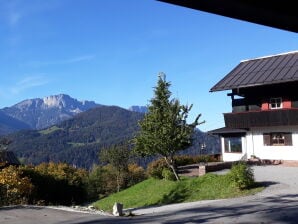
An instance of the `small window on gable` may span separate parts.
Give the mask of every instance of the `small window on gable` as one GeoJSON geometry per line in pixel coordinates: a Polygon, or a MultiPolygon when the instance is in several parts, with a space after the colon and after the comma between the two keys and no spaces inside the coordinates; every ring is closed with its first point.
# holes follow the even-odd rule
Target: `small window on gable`
{"type": "Polygon", "coordinates": [[[282,108],[282,98],[278,97],[280,98],[270,98],[270,109],[278,109],[282,108]]]}
{"type": "Polygon", "coordinates": [[[274,132],[276,133],[264,133],[263,136],[264,145],[267,146],[292,146],[292,134],[290,133],[274,132]]]}

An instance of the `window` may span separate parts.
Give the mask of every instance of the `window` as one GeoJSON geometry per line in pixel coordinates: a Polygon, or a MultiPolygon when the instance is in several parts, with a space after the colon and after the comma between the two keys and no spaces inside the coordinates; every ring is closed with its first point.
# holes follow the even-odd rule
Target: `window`
{"type": "Polygon", "coordinates": [[[292,144],[292,134],[290,133],[276,132],[274,133],[264,133],[263,136],[264,145],[267,146],[291,146],[292,144]]]}
{"type": "Polygon", "coordinates": [[[278,109],[282,108],[282,98],[271,98],[270,101],[270,109],[278,109]]]}
{"type": "Polygon", "coordinates": [[[241,137],[225,137],[224,140],[224,144],[225,152],[230,153],[241,153],[242,151],[242,144],[241,137]]]}
{"type": "Polygon", "coordinates": [[[273,133],[271,137],[272,145],[285,145],[285,136],[283,134],[279,133],[273,133]]]}

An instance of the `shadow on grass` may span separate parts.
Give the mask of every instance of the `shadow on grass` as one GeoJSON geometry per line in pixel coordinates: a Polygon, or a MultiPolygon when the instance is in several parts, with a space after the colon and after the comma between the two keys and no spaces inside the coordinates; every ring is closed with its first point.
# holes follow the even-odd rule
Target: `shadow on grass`
{"type": "Polygon", "coordinates": [[[162,199],[158,201],[158,204],[161,205],[167,204],[178,203],[184,202],[187,197],[188,199],[189,194],[188,190],[184,187],[179,186],[175,189],[170,191],[168,194],[164,195],[162,199]]]}

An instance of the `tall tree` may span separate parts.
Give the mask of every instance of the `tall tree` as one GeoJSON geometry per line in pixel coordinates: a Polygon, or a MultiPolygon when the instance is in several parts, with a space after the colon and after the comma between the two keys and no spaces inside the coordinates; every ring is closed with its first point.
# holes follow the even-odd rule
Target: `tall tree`
{"type": "Polygon", "coordinates": [[[135,145],[134,150],[142,156],[153,155],[158,155],[163,157],[169,167],[173,172],[177,180],[180,180],[175,165],[174,156],[179,150],[183,150],[192,145],[192,136],[196,126],[204,122],[198,122],[201,114],[198,115],[193,123],[187,124],[187,118],[192,106],[181,105],[178,99],[170,99],[171,95],[169,88],[172,85],[166,81],[166,77],[164,73],[159,73],[157,85],[154,90],[154,96],[150,101],[151,104],[148,107],[148,112],[145,116],[144,119],[139,122],[140,130],[133,140],[135,145]]]}
{"type": "Polygon", "coordinates": [[[131,156],[131,152],[127,143],[119,143],[121,144],[111,146],[111,147],[103,149],[100,151],[99,158],[102,163],[107,163],[111,165],[115,170],[115,174],[117,185],[117,192],[119,192],[121,188],[121,182],[123,182],[124,175],[128,173],[128,167],[131,156]]]}

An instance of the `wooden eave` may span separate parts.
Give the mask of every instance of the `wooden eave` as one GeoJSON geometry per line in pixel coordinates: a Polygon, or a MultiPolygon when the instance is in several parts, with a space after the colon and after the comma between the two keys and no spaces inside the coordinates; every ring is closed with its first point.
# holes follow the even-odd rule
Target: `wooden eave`
{"type": "Polygon", "coordinates": [[[296,1],[288,0],[222,0],[157,0],[159,1],[168,3],[189,8],[232,18],[267,26],[284,30],[292,32],[298,33],[298,16],[296,4],[296,1]]]}

